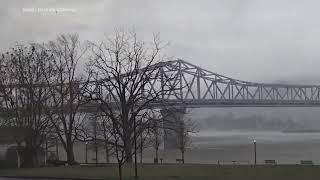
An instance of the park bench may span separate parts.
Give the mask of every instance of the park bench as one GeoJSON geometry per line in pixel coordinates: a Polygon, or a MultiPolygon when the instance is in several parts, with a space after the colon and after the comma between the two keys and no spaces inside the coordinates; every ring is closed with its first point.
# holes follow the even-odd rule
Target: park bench
{"type": "Polygon", "coordinates": [[[300,163],[302,165],[314,165],[313,161],[309,160],[301,160],[300,163]]]}
{"type": "Polygon", "coordinates": [[[158,164],[160,159],[160,163],[162,164],[163,162],[163,158],[157,159],[158,158],[154,158],[154,164],[158,164]]]}
{"type": "Polygon", "coordinates": [[[176,159],[176,163],[184,163],[184,160],[182,159],[176,159]]]}
{"type": "Polygon", "coordinates": [[[277,164],[275,160],[265,160],[265,164],[268,165],[276,165],[277,164]]]}
{"type": "Polygon", "coordinates": [[[163,161],[163,158],[160,158],[160,162],[162,165],[163,161]]]}
{"type": "Polygon", "coordinates": [[[248,165],[251,163],[248,161],[234,161],[236,160],[230,161],[224,161],[218,160],[217,163],[219,165],[248,165]]]}

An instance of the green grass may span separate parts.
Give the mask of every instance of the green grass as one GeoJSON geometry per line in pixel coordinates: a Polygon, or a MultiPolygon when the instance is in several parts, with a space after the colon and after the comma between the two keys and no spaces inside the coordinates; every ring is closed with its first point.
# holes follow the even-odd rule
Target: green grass
{"type": "MultiPolygon", "coordinates": [[[[181,165],[168,164],[164,165],[152,165],[145,164],[139,166],[139,179],[148,180],[212,180],[210,179],[219,180],[294,180],[309,180],[320,179],[320,166],[283,165],[273,166],[249,166],[241,165],[237,166],[227,165],[222,166],[212,165],[189,164],[181,165]]],[[[117,168],[114,164],[107,167],[82,167],[78,166],[70,167],[53,167],[26,169],[0,170],[0,176],[35,176],[58,177],[79,177],[102,178],[110,180],[118,179],[118,173],[117,168]]],[[[133,166],[124,166],[124,179],[133,179],[133,173],[134,171],[133,166]]]]}

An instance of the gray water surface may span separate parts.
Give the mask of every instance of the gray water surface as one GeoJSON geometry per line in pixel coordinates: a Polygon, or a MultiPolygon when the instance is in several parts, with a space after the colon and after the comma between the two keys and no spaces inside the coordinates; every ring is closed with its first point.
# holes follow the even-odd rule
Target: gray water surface
{"type": "MultiPolygon", "coordinates": [[[[320,164],[320,133],[293,133],[271,132],[251,132],[229,131],[222,131],[218,132],[214,131],[199,132],[194,138],[185,155],[187,163],[217,163],[217,161],[228,163],[232,163],[232,161],[237,161],[243,164],[250,163],[251,165],[254,161],[254,149],[253,140],[255,139],[257,143],[257,161],[259,164],[264,163],[264,160],[269,159],[273,159],[282,164],[296,164],[300,163],[300,160],[313,160],[316,164],[320,164]]],[[[163,149],[160,154],[168,162],[174,162],[176,158],[180,158],[180,151],[170,150],[163,151],[163,149]]],[[[153,154],[151,150],[146,150],[145,160],[151,162],[152,158],[149,159],[153,154]]]]}

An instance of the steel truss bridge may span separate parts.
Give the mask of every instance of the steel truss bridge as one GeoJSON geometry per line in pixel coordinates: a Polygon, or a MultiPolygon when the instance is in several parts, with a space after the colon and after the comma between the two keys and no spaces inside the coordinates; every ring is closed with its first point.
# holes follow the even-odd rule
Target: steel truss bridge
{"type": "MultiPolygon", "coordinates": [[[[172,92],[162,95],[162,102],[178,107],[191,108],[214,107],[305,107],[320,106],[320,85],[306,85],[284,84],[257,83],[239,80],[224,76],[202,68],[182,60],[178,59],[179,60],[164,62],[158,65],[158,70],[153,81],[149,82],[150,91],[160,86],[156,84],[164,80],[161,79],[170,77],[169,85],[178,87],[172,92]]],[[[154,104],[156,107],[157,103],[154,104]]]]}
{"type": "MultiPolygon", "coordinates": [[[[179,108],[193,108],[216,107],[307,107],[320,106],[320,85],[305,85],[283,84],[276,84],[258,83],[239,80],[224,76],[202,68],[182,60],[177,60],[157,63],[152,65],[153,71],[150,79],[146,86],[147,90],[151,95],[159,90],[159,88],[174,87],[172,90],[162,94],[157,100],[152,102],[151,106],[158,108],[165,106],[173,106],[179,108]]],[[[99,104],[95,103],[88,103],[80,107],[80,111],[89,112],[96,111],[99,104]]],[[[111,90],[104,89],[97,84],[94,88],[101,92],[97,94],[107,97],[111,90]]],[[[6,88],[23,88],[24,85],[16,85],[12,84],[6,88]]],[[[0,108],[0,114],[9,110],[5,108],[0,108]]],[[[40,88],[45,88],[43,85],[39,85],[40,88]]],[[[74,84],[79,87],[79,82],[74,84]]],[[[92,82],[93,86],[98,82],[92,82]]]]}

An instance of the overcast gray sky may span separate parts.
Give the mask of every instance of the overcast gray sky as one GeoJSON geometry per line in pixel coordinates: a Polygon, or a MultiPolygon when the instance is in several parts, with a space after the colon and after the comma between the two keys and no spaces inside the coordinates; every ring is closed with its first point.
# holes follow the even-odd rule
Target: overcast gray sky
{"type": "Polygon", "coordinates": [[[40,41],[54,38],[57,34],[74,32],[79,33],[82,39],[94,40],[101,39],[104,34],[108,35],[116,27],[130,27],[135,26],[139,34],[145,37],[151,37],[153,32],[160,32],[162,40],[172,43],[168,49],[168,55],[183,59],[218,73],[244,80],[272,82],[278,80],[305,80],[310,78],[320,84],[320,53],[318,49],[320,44],[320,10],[320,1],[312,0],[190,0],[100,0],[13,0],[11,1],[0,1],[0,49],[5,49],[13,45],[17,42],[22,42],[40,41]],[[70,8],[76,10],[56,13],[49,13],[25,12],[23,8],[70,8]]]}

